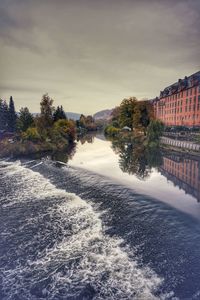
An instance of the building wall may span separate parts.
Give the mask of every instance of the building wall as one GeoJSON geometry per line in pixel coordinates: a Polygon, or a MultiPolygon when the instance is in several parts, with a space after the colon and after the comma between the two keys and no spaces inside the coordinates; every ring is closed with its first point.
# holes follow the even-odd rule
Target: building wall
{"type": "Polygon", "coordinates": [[[200,76],[200,72],[192,75],[186,79],[180,80],[175,84],[168,87],[162,92],[161,91],[160,97],[153,100],[154,111],[156,118],[162,121],[167,125],[171,125],[196,126],[200,126],[200,76]],[[196,74],[196,80],[190,79],[196,74]],[[180,85],[182,81],[185,85],[180,85]],[[173,90],[178,90],[174,93],[173,90]]]}

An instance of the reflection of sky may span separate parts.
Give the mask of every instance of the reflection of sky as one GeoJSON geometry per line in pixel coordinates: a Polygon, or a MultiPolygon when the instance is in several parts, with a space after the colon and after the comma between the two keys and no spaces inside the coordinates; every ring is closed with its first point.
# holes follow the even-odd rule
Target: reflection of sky
{"type": "Polygon", "coordinates": [[[111,142],[106,141],[95,138],[94,143],[85,143],[84,145],[78,144],[76,153],[73,159],[69,164],[72,166],[79,167],[83,168],[113,179],[114,181],[133,189],[137,192],[142,193],[154,197],[171,205],[182,211],[186,212],[200,218],[200,205],[195,198],[190,195],[185,194],[184,190],[179,189],[179,187],[175,187],[173,183],[169,181],[155,169],[153,169],[149,177],[144,180],[139,180],[136,176],[127,174],[122,172],[119,166],[118,161],[119,160],[118,155],[114,153],[111,147],[111,142]]]}

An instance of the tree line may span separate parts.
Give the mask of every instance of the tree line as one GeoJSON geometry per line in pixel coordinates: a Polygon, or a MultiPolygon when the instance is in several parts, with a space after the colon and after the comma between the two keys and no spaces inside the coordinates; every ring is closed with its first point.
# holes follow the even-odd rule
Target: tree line
{"type": "Polygon", "coordinates": [[[144,100],[138,101],[136,97],[131,97],[128,99],[125,98],[121,103],[120,106],[118,106],[114,109],[112,113],[110,122],[105,129],[105,133],[110,136],[114,137],[119,135],[123,130],[127,130],[136,135],[140,134],[146,137],[147,136],[152,140],[158,140],[160,135],[161,135],[163,130],[164,126],[160,121],[155,119],[153,108],[152,104],[148,100],[144,100]]]}
{"type": "Polygon", "coordinates": [[[15,111],[15,107],[14,102],[12,96],[11,96],[9,101],[9,105],[5,100],[0,99],[0,130],[3,131],[15,132],[16,130],[17,115],[15,111]]]}
{"type": "MultiPolygon", "coordinates": [[[[41,127],[47,128],[59,120],[67,120],[66,114],[64,110],[62,105],[55,108],[53,105],[53,100],[46,93],[42,98],[40,105],[40,114],[34,117],[30,112],[28,108],[26,107],[20,109],[18,114],[16,113],[14,101],[12,95],[10,98],[9,104],[4,100],[0,99],[0,131],[5,132],[9,132],[13,133],[18,132],[25,132],[29,128],[33,127],[37,127],[41,132],[41,127]]],[[[78,131],[82,131],[84,132],[97,130],[97,125],[94,119],[91,115],[86,116],[81,114],[80,118],[74,124],[78,131]]]]}

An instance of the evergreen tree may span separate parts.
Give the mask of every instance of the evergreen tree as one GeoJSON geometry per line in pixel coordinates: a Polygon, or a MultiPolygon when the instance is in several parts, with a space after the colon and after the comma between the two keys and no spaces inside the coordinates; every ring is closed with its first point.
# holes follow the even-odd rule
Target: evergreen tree
{"type": "Polygon", "coordinates": [[[8,130],[8,126],[9,112],[7,103],[1,99],[0,100],[0,129],[1,131],[5,131],[8,130]]]}
{"type": "Polygon", "coordinates": [[[10,132],[14,132],[16,130],[16,126],[17,116],[15,111],[15,107],[14,102],[12,97],[11,95],[9,103],[8,116],[8,129],[10,132]]]}
{"type": "Polygon", "coordinates": [[[63,109],[62,105],[61,104],[60,113],[60,119],[67,119],[66,115],[63,109]]]}
{"type": "Polygon", "coordinates": [[[54,122],[55,122],[61,119],[67,119],[64,111],[62,105],[60,108],[58,105],[53,115],[53,118],[54,122]]]}
{"type": "Polygon", "coordinates": [[[32,114],[30,113],[28,108],[26,106],[25,108],[21,108],[20,111],[18,121],[17,123],[19,130],[24,131],[25,131],[30,127],[33,125],[34,120],[32,114]]]}

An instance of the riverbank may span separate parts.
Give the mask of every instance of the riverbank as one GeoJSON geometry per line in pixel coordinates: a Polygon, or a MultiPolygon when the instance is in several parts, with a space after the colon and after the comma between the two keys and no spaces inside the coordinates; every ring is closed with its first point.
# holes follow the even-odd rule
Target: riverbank
{"type": "Polygon", "coordinates": [[[176,151],[183,153],[189,153],[198,156],[200,156],[200,144],[189,141],[182,140],[172,139],[165,137],[161,137],[161,141],[160,144],[162,148],[170,149],[176,151]]]}
{"type": "Polygon", "coordinates": [[[5,139],[0,141],[0,158],[9,157],[15,158],[29,155],[40,154],[50,152],[55,152],[64,151],[69,148],[71,144],[66,140],[66,142],[64,143],[59,143],[55,144],[49,141],[36,142],[28,141],[23,141],[25,142],[19,141],[15,141],[11,139],[5,139]]]}

